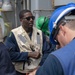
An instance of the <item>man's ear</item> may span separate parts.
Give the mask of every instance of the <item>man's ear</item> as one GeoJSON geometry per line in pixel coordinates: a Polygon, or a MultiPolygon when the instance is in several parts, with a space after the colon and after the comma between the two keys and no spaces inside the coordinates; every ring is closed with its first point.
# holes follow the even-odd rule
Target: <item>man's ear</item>
{"type": "Polygon", "coordinates": [[[20,19],[21,23],[23,19],[20,19]]]}
{"type": "Polygon", "coordinates": [[[60,25],[59,27],[63,35],[65,35],[66,31],[66,30],[65,26],[60,25]]]}

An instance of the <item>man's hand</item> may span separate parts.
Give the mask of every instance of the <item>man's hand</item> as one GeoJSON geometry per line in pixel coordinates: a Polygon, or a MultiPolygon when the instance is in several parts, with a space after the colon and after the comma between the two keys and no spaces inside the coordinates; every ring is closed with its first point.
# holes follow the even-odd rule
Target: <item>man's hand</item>
{"type": "Polygon", "coordinates": [[[41,55],[39,51],[33,51],[35,52],[30,52],[28,53],[28,57],[31,57],[37,59],[41,56],[39,55],[41,55]]]}
{"type": "Polygon", "coordinates": [[[29,75],[35,75],[37,70],[36,68],[34,71],[28,74],[29,75]]]}

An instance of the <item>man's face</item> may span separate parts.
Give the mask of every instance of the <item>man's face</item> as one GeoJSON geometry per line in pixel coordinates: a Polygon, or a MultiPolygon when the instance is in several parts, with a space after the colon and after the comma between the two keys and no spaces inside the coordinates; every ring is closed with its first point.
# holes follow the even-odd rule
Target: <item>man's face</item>
{"type": "Polygon", "coordinates": [[[59,27],[60,29],[56,37],[56,39],[59,43],[61,48],[62,47],[65,46],[68,42],[67,34],[66,29],[66,27],[61,25],[59,27]]]}
{"type": "Polygon", "coordinates": [[[23,27],[29,29],[33,27],[33,25],[35,17],[33,16],[31,12],[28,12],[24,14],[24,16],[21,21],[23,27]]]}

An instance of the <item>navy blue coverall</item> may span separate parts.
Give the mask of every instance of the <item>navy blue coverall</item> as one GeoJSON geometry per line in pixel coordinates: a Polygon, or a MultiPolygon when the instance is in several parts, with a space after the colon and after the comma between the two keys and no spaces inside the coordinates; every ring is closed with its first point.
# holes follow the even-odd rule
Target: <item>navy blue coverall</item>
{"type": "Polygon", "coordinates": [[[0,43],[0,75],[16,75],[16,72],[14,66],[12,65],[12,61],[11,61],[7,47],[1,42],[0,43]]]}

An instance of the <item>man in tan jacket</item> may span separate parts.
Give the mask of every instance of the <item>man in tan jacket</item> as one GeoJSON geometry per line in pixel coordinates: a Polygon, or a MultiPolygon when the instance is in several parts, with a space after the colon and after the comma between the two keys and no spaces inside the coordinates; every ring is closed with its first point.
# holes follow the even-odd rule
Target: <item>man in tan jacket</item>
{"type": "Polygon", "coordinates": [[[22,25],[18,27],[12,30],[11,30],[10,34],[7,38],[5,42],[6,46],[7,46],[12,49],[8,52],[10,52],[10,56],[12,61],[14,65],[18,75],[25,75],[25,74],[30,72],[37,68],[37,67],[42,65],[48,55],[52,50],[49,48],[51,48],[49,44],[46,40],[46,38],[43,34],[42,31],[39,30],[33,26],[35,17],[33,15],[30,10],[22,10],[19,15],[20,20],[21,24],[22,25]]]}

